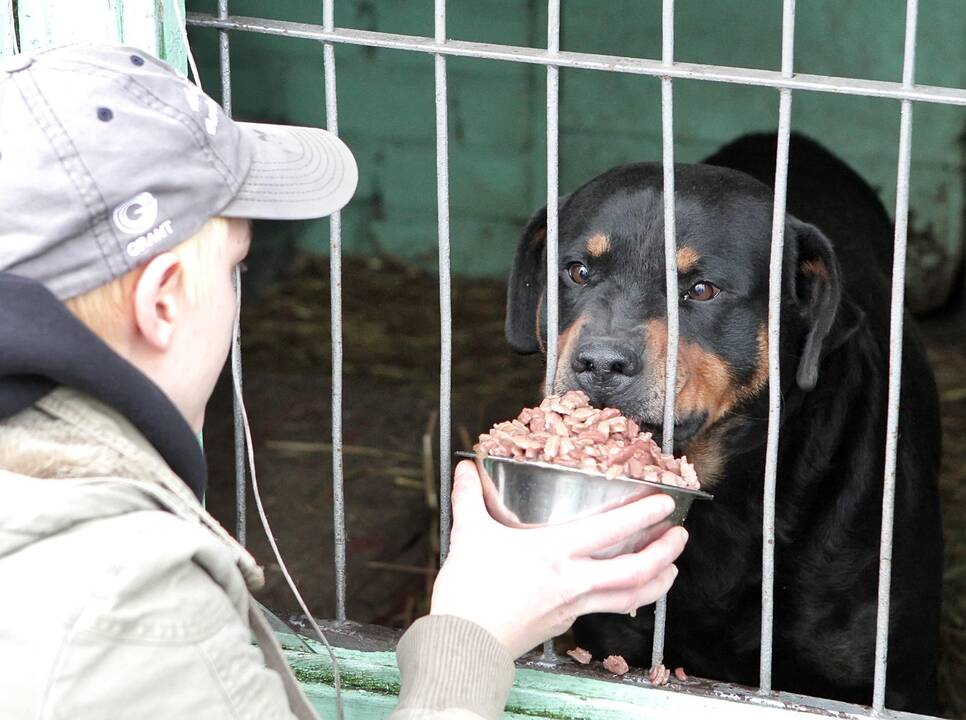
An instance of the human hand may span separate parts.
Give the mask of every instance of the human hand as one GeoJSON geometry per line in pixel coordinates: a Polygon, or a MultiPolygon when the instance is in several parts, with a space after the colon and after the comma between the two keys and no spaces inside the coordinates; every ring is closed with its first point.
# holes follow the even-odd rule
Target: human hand
{"type": "Polygon", "coordinates": [[[656,601],[667,592],[678,572],[672,562],[682,553],[688,534],[682,527],[672,527],[640,551],[607,559],[593,559],[590,555],[664,519],[673,510],[674,502],[667,494],[654,495],[601,514],[557,526],[531,529],[512,529],[492,519],[484,506],[481,483],[475,464],[465,460],[456,467],[453,495],[453,526],[449,554],[437,578],[433,592],[431,614],[447,614],[462,617],[487,629],[517,657],[545,640],[565,632],[579,615],[600,612],[625,613],[656,601]]]}

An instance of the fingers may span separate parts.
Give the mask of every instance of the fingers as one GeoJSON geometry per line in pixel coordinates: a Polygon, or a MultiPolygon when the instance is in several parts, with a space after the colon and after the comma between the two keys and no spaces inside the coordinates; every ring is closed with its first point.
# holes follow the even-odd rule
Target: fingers
{"type": "Polygon", "coordinates": [[[572,557],[585,556],[619,542],[644,528],[660,522],[672,512],[675,506],[673,499],[668,495],[661,493],[628,504],[610,511],[552,528],[551,531],[557,536],[556,541],[562,550],[569,550],[572,557]]]}
{"type": "Polygon", "coordinates": [[[670,589],[678,573],[676,566],[668,565],[651,580],[642,585],[627,589],[591,593],[583,597],[577,602],[575,610],[578,615],[593,613],[611,613],[626,614],[643,606],[652,604],[665,595],[670,589]]]}
{"type": "Polygon", "coordinates": [[[587,588],[588,593],[607,593],[613,591],[626,591],[645,586],[665,572],[668,566],[675,561],[684,549],[687,539],[687,533],[682,527],[676,526],[667,531],[659,538],[637,553],[627,554],[604,560],[581,559],[574,563],[572,571],[576,577],[572,579],[587,588]]]}
{"type": "Polygon", "coordinates": [[[475,524],[482,518],[487,516],[483,498],[482,484],[475,464],[469,460],[461,460],[455,470],[452,496],[453,526],[465,527],[475,524]]]}

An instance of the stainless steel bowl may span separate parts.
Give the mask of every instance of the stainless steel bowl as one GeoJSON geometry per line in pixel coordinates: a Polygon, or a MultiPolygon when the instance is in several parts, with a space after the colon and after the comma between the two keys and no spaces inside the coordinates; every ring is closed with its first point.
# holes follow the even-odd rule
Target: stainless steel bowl
{"type": "Polygon", "coordinates": [[[675,510],[663,521],[643,529],[624,541],[598,551],[592,557],[607,558],[641,549],[671,526],[683,524],[692,503],[696,499],[709,500],[714,496],[704,492],[624,477],[608,478],[602,474],[540,462],[522,461],[460,451],[457,455],[475,460],[482,480],[484,500],[490,516],[503,524],[515,528],[534,528],[565,523],[612,509],[651,495],[664,492],[675,500],[675,510]]]}

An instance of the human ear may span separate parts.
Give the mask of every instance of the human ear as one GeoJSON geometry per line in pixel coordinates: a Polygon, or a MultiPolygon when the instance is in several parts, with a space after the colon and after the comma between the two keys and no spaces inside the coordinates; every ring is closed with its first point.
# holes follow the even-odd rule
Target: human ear
{"type": "Polygon", "coordinates": [[[167,351],[171,345],[176,324],[184,297],[184,289],[182,265],[175,253],[167,252],[154,257],[148,262],[136,284],[134,294],[134,319],[137,332],[151,347],[161,352],[167,351]]]}

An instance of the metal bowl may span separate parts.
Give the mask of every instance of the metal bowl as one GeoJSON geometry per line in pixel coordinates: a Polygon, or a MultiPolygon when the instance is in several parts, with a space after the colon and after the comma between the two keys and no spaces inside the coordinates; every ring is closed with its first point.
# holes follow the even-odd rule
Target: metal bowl
{"type": "Polygon", "coordinates": [[[645,528],[623,541],[598,551],[593,557],[606,558],[640,550],[671,526],[683,524],[692,503],[696,499],[708,500],[714,497],[706,492],[624,477],[608,478],[603,474],[539,462],[523,461],[459,451],[456,455],[475,460],[482,481],[484,500],[489,513],[494,519],[510,527],[527,529],[565,523],[609,510],[657,493],[665,493],[675,500],[675,509],[665,520],[645,528]]]}

